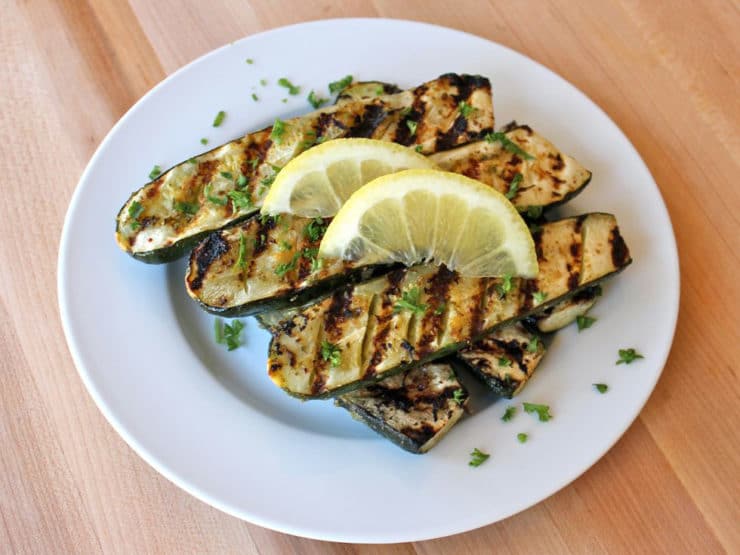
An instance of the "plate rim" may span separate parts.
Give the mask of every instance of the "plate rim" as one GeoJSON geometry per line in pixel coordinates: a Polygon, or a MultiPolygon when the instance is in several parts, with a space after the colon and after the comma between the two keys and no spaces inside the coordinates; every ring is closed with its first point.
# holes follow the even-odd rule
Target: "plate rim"
{"type": "Polygon", "coordinates": [[[114,124],[94,151],[76,185],[66,210],[59,242],[57,262],[57,298],[65,340],[77,371],[87,391],[106,420],[133,451],[155,470],[179,488],[207,504],[227,514],[270,530],[317,540],[366,544],[384,544],[435,539],[471,531],[504,520],[544,501],[579,478],[604,457],[636,421],[653,392],[663,372],[674,342],[680,306],[681,284],[679,253],[673,224],[661,191],[648,166],[626,133],[597,103],[567,79],[529,56],[491,39],[444,25],[406,19],[361,17],[318,19],[265,29],[224,44],[195,58],[168,75],[137,100],[114,124]],[[661,353],[651,353],[659,369],[639,402],[639,409],[633,417],[626,420],[620,430],[592,462],[556,484],[533,503],[526,502],[518,504],[514,510],[496,520],[481,518],[469,525],[449,529],[442,534],[422,535],[407,533],[402,536],[383,538],[347,533],[337,533],[330,537],[302,527],[261,518],[258,514],[225,503],[190,482],[162,463],[128,431],[105,401],[82,360],[82,356],[72,330],[70,309],[65,292],[68,271],[65,258],[69,245],[70,223],[82,196],[83,186],[101,154],[112,138],[131,116],[138,106],[180,74],[239,43],[257,37],[289,29],[334,24],[361,24],[384,25],[388,23],[410,25],[419,28],[450,32],[488,42],[504,50],[524,58],[539,69],[565,82],[581,99],[600,112],[617,129],[636,156],[636,161],[650,178],[659,196],[661,209],[668,224],[672,264],[671,271],[677,282],[671,298],[670,315],[671,331],[661,353]]]}

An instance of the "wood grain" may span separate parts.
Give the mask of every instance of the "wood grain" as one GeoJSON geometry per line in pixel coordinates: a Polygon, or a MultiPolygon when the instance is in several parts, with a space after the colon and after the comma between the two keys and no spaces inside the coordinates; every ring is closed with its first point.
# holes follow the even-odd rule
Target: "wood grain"
{"type": "Polygon", "coordinates": [[[740,10],[733,0],[676,3],[627,0],[613,2],[505,1],[312,2],[127,0],[5,1],[0,26],[0,127],[6,213],[0,220],[0,349],[0,551],[27,553],[411,553],[740,553],[740,391],[737,374],[740,363],[740,247],[740,187],[740,10]],[[667,203],[675,229],[681,258],[682,296],[676,341],[661,381],[639,418],[615,447],[580,479],[539,505],[502,522],[466,534],[420,543],[379,547],[323,543],[279,534],[231,518],[185,494],[153,471],[129,449],[104,420],[80,382],[64,342],[55,295],[57,247],[66,207],[83,167],[107,131],[138,98],[169,73],[211,49],[260,30],[308,20],[347,16],[379,16],[422,20],[466,30],[514,48],[555,70],[600,104],[632,140],[653,173],[667,203]]]}

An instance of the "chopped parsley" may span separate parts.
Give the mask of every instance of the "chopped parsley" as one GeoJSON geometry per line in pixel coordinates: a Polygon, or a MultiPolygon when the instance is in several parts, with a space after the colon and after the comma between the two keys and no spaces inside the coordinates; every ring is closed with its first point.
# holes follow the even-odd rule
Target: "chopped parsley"
{"type": "Polygon", "coordinates": [[[256,93],[252,93],[251,96],[254,102],[255,100],[255,102],[259,101],[259,98],[257,94],[256,93]]]}
{"type": "Polygon", "coordinates": [[[231,324],[225,324],[221,318],[216,318],[214,322],[214,327],[215,339],[218,344],[225,344],[229,352],[239,347],[242,343],[241,333],[244,328],[244,324],[239,320],[233,320],[231,324]]]}
{"type": "Polygon", "coordinates": [[[217,114],[214,119],[212,125],[214,127],[219,127],[223,122],[226,116],[226,112],[222,110],[217,113],[217,114]]]}
{"type": "Polygon", "coordinates": [[[495,286],[500,298],[501,299],[505,298],[506,294],[510,292],[512,288],[512,275],[506,274],[500,279],[502,279],[501,283],[500,283],[495,286]]]}
{"type": "Polygon", "coordinates": [[[202,138],[201,137],[200,142],[203,145],[207,145],[209,141],[208,140],[207,138],[202,138]]]}
{"type": "Polygon", "coordinates": [[[137,201],[133,201],[130,205],[128,209],[128,214],[130,218],[135,219],[139,217],[143,211],[143,207],[141,203],[137,201]]]}
{"type": "Polygon", "coordinates": [[[200,207],[199,203],[195,202],[191,203],[182,201],[175,201],[173,205],[175,210],[191,215],[195,215],[198,211],[200,207]]]}
{"type": "Polygon", "coordinates": [[[267,81],[266,79],[260,79],[260,85],[264,87],[265,86],[266,86],[268,82],[267,81]]]}
{"type": "Polygon", "coordinates": [[[281,251],[286,251],[291,250],[292,246],[288,241],[284,240],[280,242],[279,249],[281,251]]]}
{"type": "Polygon", "coordinates": [[[212,184],[208,183],[204,189],[204,195],[207,200],[212,203],[218,205],[225,206],[228,202],[228,198],[221,196],[215,196],[211,194],[211,190],[212,184]]]}
{"type": "Polygon", "coordinates": [[[540,422],[546,422],[550,420],[552,416],[549,412],[550,408],[548,405],[536,404],[524,402],[523,405],[524,411],[528,413],[536,413],[538,416],[540,422]]]}
{"type": "Polygon", "coordinates": [[[233,179],[233,174],[232,174],[229,172],[222,171],[221,173],[220,171],[220,175],[226,179],[233,179]]]}
{"type": "Polygon", "coordinates": [[[250,58],[247,58],[246,61],[246,63],[250,65],[254,64],[254,60],[250,58]]]}
{"type": "Polygon", "coordinates": [[[252,168],[252,170],[255,170],[260,161],[259,158],[255,158],[247,160],[247,162],[252,168]]]}
{"type": "Polygon", "coordinates": [[[288,102],[288,99],[287,98],[283,98],[282,100],[281,98],[281,102],[286,103],[288,102]]]}
{"type": "Polygon", "coordinates": [[[323,267],[323,259],[316,257],[312,257],[311,260],[311,272],[315,272],[319,270],[323,267]]]}
{"type": "Polygon", "coordinates": [[[516,173],[513,178],[509,184],[509,188],[505,195],[506,198],[510,200],[514,198],[518,190],[520,182],[522,181],[523,177],[521,173],[516,173]]]}
{"type": "Polygon", "coordinates": [[[543,206],[539,205],[528,206],[525,212],[528,218],[536,220],[542,216],[543,210],[543,206]]]}
{"type": "Polygon", "coordinates": [[[600,394],[603,394],[607,392],[609,388],[607,384],[601,383],[596,383],[592,384],[600,394]]]}
{"type": "Polygon", "coordinates": [[[287,78],[283,77],[278,80],[278,85],[287,88],[290,95],[298,95],[300,92],[300,87],[293,84],[287,78]]]}
{"type": "Polygon", "coordinates": [[[384,88],[381,86],[377,88],[375,92],[376,92],[376,96],[380,96],[384,94],[384,88]]]}
{"type": "Polygon", "coordinates": [[[502,421],[507,422],[511,420],[514,416],[516,414],[516,410],[517,410],[515,406],[508,406],[505,411],[502,417],[501,418],[502,421]]]}
{"type": "Polygon", "coordinates": [[[467,118],[479,109],[471,105],[464,101],[462,101],[458,107],[458,110],[463,117],[467,118]]]}
{"type": "Polygon", "coordinates": [[[537,304],[541,304],[543,302],[547,299],[548,295],[546,292],[538,291],[533,292],[533,297],[537,304]]]}
{"type": "Polygon", "coordinates": [[[635,360],[644,358],[644,356],[636,351],[633,347],[628,349],[619,349],[618,353],[620,358],[615,364],[623,364],[621,363],[630,364],[635,360]]]}
{"type": "Polygon", "coordinates": [[[276,119],[273,125],[270,137],[275,143],[280,144],[286,129],[286,125],[285,122],[279,119],[276,119]]]}
{"type": "Polygon", "coordinates": [[[282,263],[277,266],[274,273],[280,277],[284,277],[287,273],[295,269],[299,260],[301,256],[301,252],[296,252],[293,256],[289,262],[282,263]]]}
{"type": "Polygon", "coordinates": [[[148,176],[150,180],[153,180],[160,176],[162,172],[161,167],[158,165],[154,165],[148,176]]]}
{"type": "Polygon", "coordinates": [[[196,159],[194,158],[189,158],[187,162],[194,165],[198,163],[196,159]]]}
{"type": "Polygon", "coordinates": [[[527,344],[526,350],[531,353],[536,353],[538,350],[539,343],[540,339],[538,336],[534,336],[532,340],[527,344]]]}
{"type": "Polygon", "coordinates": [[[580,332],[584,329],[590,328],[596,320],[596,318],[590,317],[586,315],[579,315],[576,319],[578,331],[580,332]]]}
{"type": "Polygon", "coordinates": [[[417,145],[414,150],[418,153],[421,153],[423,149],[422,145],[417,145]]]}
{"type": "Polygon", "coordinates": [[[309,102],[315,110],[319,108],[329,100],[327,99],[321,98],[316,95],[315,91],[311,90],[307,97],[308,102],[309,102]]]}
{"type": "Polygon", "coordinates": [[[395,314],[405,309],[417,314],[422,314],[427,310],[427,305],[420,302],[421,291],[418,287],[414,287],[402,293],[402,298],[396,302],[393,310],[395,314]]]}
{"type": "Polygon", "coordinates": [[[241,189],[245,187],[247,184],[247,177],[242,174],[240,174],[236,182],[237,188],[241,189]]]}
{"type": "Polygon", "coordinates": [[[245,270],[246,267],[246,247],[247,249],[246,237],[243,232],[240,235],[239,244],[238,257],[234,265],[245,270]]]}
{"type": "Polygon", "coordinates": [[[411,136],[413,137],[416,133],[418,123],[414,121],[408,120],[406,120],[406,124],[409,130],[411,136]]]}
{"type": "Polygon", "coordinates": [[[434,311],[434,315],[442,315],[444,312],[446,308],[446,303],[443,302],[438,305],[434,311]]]}
{"type": "Polygon", "coordinates": [[[321,345],[321,356],[324,361],[329,361],[332,367],[338,367],[341,361],[341,352],[340,348],[336,345],[324,340],[321,345]]]}
{"type": "Polygon", "coordinates": [[[352,83],[353,79],[353,75],[346,75],[345,77],[337,81],[329,83],[328,88],[330,94],[340,93],[352,83]]]}
{"type": "Polygon", "coordinates": [[[528,434],[524,433],[518,433],[517,436],[518,441],[521,443],[526,443],[528,439],[528,434]]]}
{"type": "Polygon", "coordinates": [[[252,207],[253,203],[250,193],[241,191],[234,190],[227,192],[227,196],[231,199],[234,210],[239,210],[244,208],[248,208],[252,207]]]}
{"type": "Polygon", "coordinates": [[[462,405],[465,399],[465,393],[463,389],[456,389],[453,393],[453,401],[457,403],[458,405],[462,405]]]}
{"type": "Polygon", "coordinates": [[[498,360],[498,366],[505,367],[511,366],[513,362],[509,359],[505,357],[498,357],[497,362],[498,360]]]}
{"type": "Polygon", "coordinates": [[[485,136],[485,140],[490,143],[496,142],[500,142],[503,148],[508,151],[525,159],[531,160],[535,157],[525,151],[515,143],[508,138],[504,132],[493,132],[493,133],[489,133],[485,136]]]}
{"type": "Polygon", "coordinates": [[[490,455],[481,451],[477,448],[473,448],[475,449],[469,454],[471,458],[469,462],[469,466],[474,467],[478,467],[490,457],[490,455]]]}
{"type": "Polygon", "coordinates": [[[322,218],[316,218],[309,222],[304,229],[304,236],[312,242],[315,242],[322,238],[326,230],[327,225],[324,222],[322,218]]]}

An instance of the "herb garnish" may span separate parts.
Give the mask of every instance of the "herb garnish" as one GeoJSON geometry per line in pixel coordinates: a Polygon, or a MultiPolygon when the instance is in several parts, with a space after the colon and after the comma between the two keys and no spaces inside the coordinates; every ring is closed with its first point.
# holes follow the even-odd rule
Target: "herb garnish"
{"type": "Polygon", "coordinates": [[[207,145],[208,143],[208,139],[206,138],[202,138],[201,137],[200,142],[203,145],[207,145]]]}
{"type": "Polygon", "coordinates": [[[509,184],[509,188],[505,195],[506,198],[510,200],[514,198],[518,190],[520,182],[522,181],[523,177],[521,173],[516,173],[513,178],[509,184]]]}
{"type": "Polygon", "coordinates": [[[539,305],[547,299],[548,295],[546,292],[538,291],[534,291],[533,296],[534,299],[539,305]]]}
{"type": "Polygon", "coordinates": [[[636,351],[633,347],[628,349],[619,349],[618,353],[620,358],[615,364],[623,364],[621,363],[629,364],[633,362],[634,360],[644,358],[644,356],[636,351]]]}
{"type": "Polygon", "coordinates": [[[512,275],[506,274],[501,278],[503,281],[495,286],[500,298],[501,299],[505,298],[506,294],[511,291],[512,287],[512,275]]]}
{"type": "Polygon", "coordinates": [[[260,85],[264,86],[263,87],[267,85],[267,83],[268,83],[266,79],[260,79],[260,85]]]}
{"type": "Polygon", "coordinates": [[[148,176],[150,180],[153,180],[160,176],[162,172],[161,167],[158,165],[154,165],[148,176]]]}
{"type": "Polygon", "coordinates": [[[600,394],[605,394],[608,390],[608,385],[603,383],[595,383],[593,384],[592,384],[600,394]]]}
{"type": "Polygon", "coordinates": [[[538,350],[539,343],[540,339],[538,336],[534,336],[532,340],[527,344],[526,350],[531,353],[536,353],[538,350]]]}
{"type": "Polygon", "coordinates": [[[315,110],[319,108],[329,100],[327,99],[321,98],[317,96],[314,90],[311,90],[307,98],[308,102],[309,102],[315,110]]]}
{"type": "Polygon", "coordinates": [[[273,125],[270,137],[275,143],[280,144],[286,128],[285,122],[279,119],[276,119],[273,125]]]}
{"type": "Polygon", "coordinates": [[[380,96],[384,94],[384,88],[381,86],[377,88],[375,92],[376,92],[376,96],[380,96]]]}
{"type": "Polygon", "coordinates": [[[586,315],[579,315],[576,319],[578,331],[580,332],[584,329],[590,328],[596,320],[596,318],[590,317],[586,315]]]}
{"type": "Polygon", "coordinates": [[[324,361],[329,361],[332,367],[338,367],[341,361],[341,352],[340,348],[336,345],[324,340],[321,345],[321,356],[324,361]]]}
{"type": "Polygon", "coordinates": [[[458,105],[458,110],[463,117],[467,118],[479,109],[471,105],[464,101],[463,101],[458,105]]]}
{"type": "Polygon", "coordinates": [[[221,174],[220,175],[226,179],[233,179],[233,175],[229,172],[223,171],[219,173],[221,174]]]}
{"type": "Polygon", "coordinates": [[[284,240],[280,242],[279,249],[281,251],[286,251],[291,250],[292,246],[288,241],[284,240]]]}
{"type": "Polygon", "coordinates": [[[217,196],[211,195],[211,191],[212,183],[208,183],[204,189],[204,195],[207,200],[212,203],[218,205],[225,206],[228,202],[228,198],[221,196],[217,196]]]}
{"type": "Polygon", "coordinates": [[[538,415],[539,421],[544,422],[549,421],[552,417],[549,412],[550,408],[548,405],[536,404],[524,402],[523,405],[524,411],[528,413],[535,413],[538,415]]]}
{"type": "Polygon", "coordinates": [[[422,145],[417,145],[414,150],[418,153],[421,153],[423,149],[422,145]]]}
{"type": "Polygon", "coordinates": [[[239,210],[245,208],[250,208],[253,204],[253,202],[250,193],[241,191],[234,190],[227,192],[227,196],[231,199],[234,210],[239,210]]]}
{"type": "Polygon", "coordinates": [[[484,462],[490,457],[490,455],[481,451],[477,448],[473,448],[475,449],[470,453],[471,460],[469,462],[469,466],[476,467],[480,466],[484,462]]]}
{"type": "Polygon", "coordinates": [[[296,95],[300,93],[300,87],[295,85],[290,82],[287,78],[283,77],[278,80],[278,85],[287,88],[290,95],[296,95]]]}
{"type": "Polygon", "coordinates": [[[457,403],[458,405],[462,405],[465,399],[465,393],[463,389],[456,389],[453,393],[453,401],[457,403]]]}
{"type": "Polygon", "coordinates": [[[446,308],[446,303],[443,302],[438,305],[434,311],[434,315],[442,315],[444,312],[446,308]]]}
{"type": "Polygon", "coordinates": [[[219,127],[223,122],[226,116],[226,112],[222,110],[217,113],[217,114],[214,119],[212,125],[214,127],[219,127]]]}
{"type": "Polygon", "coordinates": [[[322,218],[316,218],[308,223],[304,229],[304,236],[310,240],[311,242],[315,242],[322,238],[326,230],[326,226],[322,218]]]}
{"type": "Polygon", "coordinates": [[[247,160],[247,162],[252,168],[252,170],[255,170],[260,161],[259,158],[255,158],[247,160]]]}
{"type": "Polygon", "coordinates": [[[240,234],[238,256],[236,263],[235,261],[235,266],[244,269],[246,268],[246,247],[247,249],[246,241],[246,237],[242,231],[240,234]]]}
{"type": "Polygon", "coordinates": [[[247,58],[246,61],[247,64],[252,65],[254,62],[254,60],[250,58],[247,58]]]}
{"type": "Polygon", "coordinates": [[[231,324],[224,324],[221,318],[215,318],[214,323],[214,329],[215,339],[218,344],[226,344],[228,352],[234,350],[242,344],[241,333],[244,328],[244,324],[239,320],[233,320],[231,324]]]}
{"type": "Polygon", "coordinates": [[[245,187],[247,184],[247,177],[242,174],[240,174],[236,182],[237,188],[241,189],[245,187]]]}
{"type": "Polygon", "coordinates": [[[485,140],[490,143],[496,142],[500,142],[504,149],[525,159],[531,160],[535,157],[525,151],[515,143],[508,138],[504,132],[494,132],[493,133],[489,133],[485,136],[485,140]]]}
{"type": "Polygon", "coordinates": [[[343,78],[337,81],[329,83],[328,88],[330,94],[339,93],[349,86],[353,80],[353,75],[348,75],[343,78]]]}
{"type": "Polygon", "coordinates": [[[252,93],[251,96],[254,102],[255,100],[255,102],[259,101],[259,98],[257,94],[256,93],[252,93]]]}
{"type": "Polygon", "coordinates": [[[174,205],[175,210],[191,215],[195,215],[198,211],[200,207],[199,203],[195,202],[191,203],[182,201],[174,201],[173,207],[174,205]]]}
{"type": "Polygon", "coordinates": [[[143,207],[141,203],[137,201],[133,201],[130,205],[128,209],[128,213],[129,217],[136,220],[143,211],[143,207]]]}
{"type": "Polygon", "coordinates": [[[516,413],[516,409],[517,410],[515,406],[508,406],[505,411],[505,412],[501,418],[502,421],[507,422],[511,420],[516,413]]]}
{"type": "Polygon", "coordinates": [[[393,310],[395,314],[405,309],[417,314],[422,314],[427,310],[427,305],[420,302],[421,291],[418,287],[414,287],[402,293],[402,298],[395,303],[393,310]]]}
{"type": "Polygon", "coordinates": [[[524,433],[518,433],[517,436],[518,441],[521,443],[526,443],[526,442],[528,439],[528,434],[524,433]]]}
{"type": "Polygon", "coordinates": [[[511,366],[513,362],[509,359],[505,357],[498,357],[497,362],[498,360],[498,366],[505,367],[511,366]]]}
{"type": "Polygon", "coordinates": [[[416,133],[418,123],[414,121],[408,120],[406,120],[406,124],[409,130],[411,136],[413,137],[416,133]]]}
{"type": "Polygon", "coordinates": [[[289,262],[282,263],[277,266],[274,273],[280,277],[284,277],[287,273],[295,269],[297,265],[297,263],[301,256],[301,252],[296,252],[293,256],[289,262]]]}

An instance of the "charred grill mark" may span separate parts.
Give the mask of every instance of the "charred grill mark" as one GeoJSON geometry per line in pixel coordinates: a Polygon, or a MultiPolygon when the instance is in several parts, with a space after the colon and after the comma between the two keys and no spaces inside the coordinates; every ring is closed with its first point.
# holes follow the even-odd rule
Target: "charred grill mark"
{"type": "Polygon", "coordinates": [[[348,132],[348,136],[370,138],[378,127],[384,120],[387,116],[387,111],[382,105],[370,104],[365,106],[364,110],[362,115],[357,117],[356,123],[348,132]]]}
{"type": "Polygon", "coordinates": [[[407,273],[402,269],[398,269],[388,274],[386,278],[388,285],[379,297],[383,300],[376,317],[377,324],[380,328],[376,334],[372,339],[373,347],[373,354],[365,370],[365,376],[374,375],[377,367],[382,361],[386,351],[391,346],[386,342],[390,329],[388,322],[392,317],[392,299],[396,297],[400,291],[400,284],[407,273]]]}
{"type": "Polygon", "coordinates": [[[517,155],[513,153],[510,159],[507,163],[507,165],[512,166],[518,166],[522,163],[522,159],[517,155]]]}
{"type": "MultiPolygon", "coordinates": [[[[570,290],[576,289],[580,283],[581,272],[582,268],[582,256],[583,246],[582,241],[577,241],[574,239],[570,246],[570,254],[572,258],[567,264],[567,268],[569,275],[567,283],[570,290]]],[[[581,237],[576,231],[573,237],[581,237]]],[[[579,227],[577,223],[573,227],[579,227]]]]}
{"type": "Polygon", "coordinates": [[[457,145],[461,136],[467,131],[468,121],[462,114],[458,115],[450,129],[445,132],[437,131],[436,151],[452,149],[451,148],[457,145]]]}
{"type": "Polygon", "coordinates": [[[251,257],[250,257],[246,274],[248,279],[253,276],[260,255],[266,251],[269,240],[269,234],[271,230],[275,228],[276,223],[274,218],[264,218],[257,216],[248,221],[247,225],[243,226],[243,229],[248,229],[253,230],[254,243],[251,257]]]}
{"type": "Polygon", "coordinates": [[[343,324],[354,315],[350,309],[352,301],[352,288],[337,291],[332,296],[330,304],[325,315],[324,324],[324,331],[327,336],[334,335],[341,335],[343,324]]]}
{"type": "Polygon", "coordinates": [[[487,283],[487,279],[479,279],[476,284],[477,290],[470,298],[470,302],[472,310],[470,314],[470,335],[474,336],[479,334],[481,330],[481,319],[486,298],[487,283]]]}
{"type": "Polygon", "coordinates": [[[327,129],[334,125],[340,128],[344,129],[345,127],[342,123],[331,114],[329,113],[321,113],[317,119],[316,128],[316,138],[318,139],[326,134],[327,129]]]}
{"type": "Polygon", "coordinates": [[[406,146],[408,146],[413,143],[416,133],[411,134],[411,129],[409,126],[409,122],[414,122],[418,123],[420,115],[414,108],[398,121],[399,123],[395,133],[394,142],[406,146]]]}
{"type": "Polygon", "coordinates": [[[481,175],[480,166],[480,160],[476,158],[470,158],[468,166],[463,169],[463,174],[473,179],[479,179],[481,175]]]}
{"type": "Polygon", "coordinates": [[[438,331],[442,326],[445,310],[444,306],[451,284],[456,278],[456,274],[448,269],[444,266],[440,266],[438,271],[429,280],[425,292],[427,296],[435,301],[435,305],[431,307],[426,313],[423,318],[421,326],[421,335],[417,342],[417,351],[422,357],[431,352],[432,348],[432,344],[438,337],[439,333],[438,331]],[[441,312],[438,308],[442,308],[441,312]]]}
{"type": "Polygon", "coordinates": [[[384,95],[385,94],[395,94],[401,92],[401,89],[395,85],[394,84],[384,83],[382,86],[384,95]]]}
{"type": "Polygon", "coordinates": [[[517,124],[516,120],[512,120],[512,121],[505,125],[501,128],[501,132],[506,133],[508,133],[518,128],[518,124],[517,124]]]}
{"type": "Polygon", "coordinates": [[[522,279],[520,288],[521,298],[521,311],[530,311],[533,307],[533,293],[538,291],[537,279],[522,279]]]}
{"type": "Polygon", "coordinates": [[[615,226],[610,232],[609,241],[611,249],[612,262],[616,268],[620,268],[626,264],[630,258],[629,250],[623,238],[620,233],[619,228],[615,226]]]}
{"type": "Polygon", "coordinates": [[[478,89],[486,89],[490,90],[491,86],[490,81],[485,77],[478,75],[458,74],[451,73],[440,76],[440,79],[445,79],[449,84],[457,89],[456,100],[461,101],[466,100],[471,96],[472,92],[478,89]]]}
{"type": "Polygon", "coordinates": [[[196,269],[195,276],[189,280],[189,286],[192,291],[198,291],[202,286],[203,280],[209,268],[213,263],[217,259],[230,250],[228,244],[220,232],[212,233],[202,242],[195,248],[191,255],[191,268],[195,265],[196,269]]]}
{"type": "Polygon", "coordinates": [[[151,183],[147,189],[145,195],[146,198],[150,199],[154,198],[158,194],[161,187],[164,181],[164,176],[161,176],[151,183]]]}
{"type": "Polygon", "coordinates": [[[559,152],[554,156],[550,153],[548,156],[552,161],[551,169],[554,171],[558,171],[564,168],[564,160],[559,152]]]}
{"type": "Polygon", "coordinates": [[[538,261],[544,261],[544,256],[542,248],[542,229],[537,229],[532,235],[533,241],[535,245],[535,250],[538,261]]]}
{"type": "Polygon", "coordinates": [[[427,442],[435,435],[437,430],[430,424],[426,422],[422,422],[418,427],[405,427],[400,430],[400,432],[411,439],[420,446],[427,442]]]}
{"type": "Polygon", "coordinates": [[[318,364],[314,364],[317,369],[312,376],[311,389],[311,393],[314,395],[321,393],[325,384],[325,372],[321,371],[318,364]]]}

